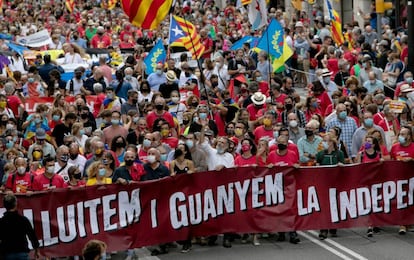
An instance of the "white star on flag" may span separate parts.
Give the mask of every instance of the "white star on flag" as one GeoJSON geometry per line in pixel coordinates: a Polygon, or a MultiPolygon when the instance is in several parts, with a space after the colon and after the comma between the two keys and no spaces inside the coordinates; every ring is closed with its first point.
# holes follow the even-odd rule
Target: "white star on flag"
{"type": "Polygon", "coordinates": [[[176,38],[178,35],[183,35],[184,37],[183,31],[178,28],[178,26],[177,26],[173,29],[172,30],[174,33],[176,38]]]}

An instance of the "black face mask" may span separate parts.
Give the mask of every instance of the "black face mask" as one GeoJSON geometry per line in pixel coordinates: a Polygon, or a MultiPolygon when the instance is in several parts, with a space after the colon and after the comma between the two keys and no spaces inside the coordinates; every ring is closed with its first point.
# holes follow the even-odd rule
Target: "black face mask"
{"type": "Polygon", "coordinates": [[[132,166],[134,162],[134,160],[125,160],[125,165],[128,166],[132,166]]]}
{"type": "Polygon", "coordinates": [[[78,154],[70,154],[70,159],[75,160],[77,158],[78,154]]]}
{"type": "Polygon", "coordinates": [[[185,77],[190,77],[192,75],[188,72],[185,72],[185,77]]]}
{"type": "Polygon", "coordinates": [[[285,109],[287,110],[291,110],[293,108],[293,104],[285,104],[285,109]]]}
{"type": "Polygon", "coordinates": [[[278,145],[277,145],[279,150],[283,150],[287,149],[287,145],[279,143],[278,145]]]}
{"type": "Polygon", "coordinates": [[[69,156],[66,155],[62,155],[61,157],[60,155],[60,159],[61,161],[66,163],[69,159],[69,156]]]}
{"type": "Polygon", "coordinates": [[[77,110],[80,111],[82,107],[82,105],[77,105],[77,110]]]}
{"type": "Polygon", "coordinates": [[[226,131],[228,135],[234,135],[234,129],[227,129],[226,131]]]}
{"type": "Polygon", "coordinates": [[[81,173],[77,173],[73,175],[74,178],[78,180],[82,179],[81,178],[81,173]]]}
{"type": "Polygon", "coordinates": [[[164,105],[160,104],[156,104],[158,105],[155,105],[155,108],[159,111],[163,110],[164,109],[164,105]]]}
{"type": "Polygon", "coordinates": [[[188,125],[189,121],[190,120],[183,120],[183,124],[186,125],[188,125]]]}
{"type": "Polygon", "coordinates": [[[199,104],[198,102],[193,102],[192,105],[192,107],[196,108],[199,104]]]}
{"type": "Polygon", "coordinates": [[[132,102],[135,106],[137,104],[138,100],[139,99],[132,99],[132,102]]]}
{"type": "Polygon", "coordinates": [[[76,40],[80,37],[77,36],[73,36],[73,39],[76,40]]]}
{"type": "Polygon", "coordinates": [[[80,74],[76,74],[75,77],[76,79],[80,80],[82,77],[82,75],[80,74]]]}
{"type": "Polygon", "coordinates": [[[315,133],[311,130],[305,130],[305,133],[307,137],[313,136],[314,134],[315,133]]]}
{"type": "Polygon", "coordinates": [[[88,114],[84,113],[83,113],[79,116],[81,116],[81,119],[87,119],[88,118],[88,114]]]}
{"type": "Polygon", "coordinates": [[[212,86],[213,87],[217,87],[218,86],[218,82],[211,82],[212,86]]]}
{"type": "Polygon", "coordinates": [[[1,125],[7,125],[8,120],[2,120],[0,121],[1,125]]]}
{"type": "Polygon", "coordinates": [[[120,143],[116,142],[116,147],[120,148],[125,147],[125,144],[122,142],[118,142],[120,143]]]}

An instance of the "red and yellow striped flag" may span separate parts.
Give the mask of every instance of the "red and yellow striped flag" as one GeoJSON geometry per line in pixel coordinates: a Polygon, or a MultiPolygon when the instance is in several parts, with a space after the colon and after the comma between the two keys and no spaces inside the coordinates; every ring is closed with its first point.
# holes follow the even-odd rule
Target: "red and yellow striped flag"
{"type": "Polygon", "coordinates": [[[241,0],[242,7],[243,6],[244,6],[249,4],[253,1],[251,0],[241,0]]]}
{"type": "Polygon", "coordinates": [[[195,27],[191,22],[187,21],[180,17],[174,15],[171,20],[170,27],[170,43],[175,42],[181,42],[186,49],[191,52],[193,57],[198,59],[203,55],[205,48],[202,42],[201,38],[197,32],[195,27]],[[183,34],[182,37],[174,37],[174,34],[180,34],[179,31],[183,34]]]}
{"type": "Polygon", "coordinates": [[[121,2],[123,10],[128,16],[131,23],[136,26],[145,29],[155,29],[166,16],[170,9],[172,4],[172,0],[122,0],[121,2]]]}
{"type": "Polygon", "coordinates": [[[67,10],[71,13],[73,12],[75,5],[75,0],[66,0],[65,3],[67,10]]]}
{"type": "Polygon", "coordinates": [[[326,0],[327,4],[327,7],[330,19],[331,19],[331,28],[332,38],[335,42],[338,45],[342,45],[344,41],[344,37],[343,36],[341,20],[338,13],[334,10],[329,0],[326,0]]]}

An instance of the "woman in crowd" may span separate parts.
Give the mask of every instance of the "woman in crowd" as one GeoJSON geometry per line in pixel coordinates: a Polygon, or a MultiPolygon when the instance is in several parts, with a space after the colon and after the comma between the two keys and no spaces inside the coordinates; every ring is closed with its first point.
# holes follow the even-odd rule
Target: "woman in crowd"
{"type": "Polygon", "coordinates": [[[74,123],[72,127],[72,134],[75,138],[75,140],[79,145],[80,147],[84,147],[85,145],[86,139],[89,137],[85,134],[85,130],[82,123],[76,122],[78,123],[74,123]]]}
{"type": "Polygon", "coordinates": [[[257,161],[256,152],[257,154],[257,149],[255,144],[252,139],[248,138],[244,138],[241,142],[241,151],[239,155],[237,155],[234,162],[236,166],[254,166],[258,164],[257,161]]]}
{"type": "Polygon", "coordinates": [[[106,177],[106,167],[103,161],[97,161],[92,163],[89,167],[87,171],[88,177],[88,179],[86,183],[86,186],[100,185],[105,184],[111,184],[113,179],[106,177]]]}
{"type": "Polygon", "coordinates": [[[82,180],[82,176],[80,171],[78,167],[76,166],[70,166],[67,171],[68,172],[69,180],[67,183],[68,185],[68,187],[80,187],[85,186],[86,182],[82,180]]]}
{"type": "Polygon", "coordinates": [[[338,148],[344,155],[344,161],[347,163],[351,163],[352,161],[349,155],[347,147],[343,140],[340,140],[340,136],[342,132],[342,129],[336,125],[329,130],[329,134],[334,138],[335,138],[337,142],[338,148]]]}
{"type": "Polygon", "coordinates": [[[145,80],[143,80],[140,86],[140,90],[138,93],[138,102],[139,104],[144,103],[150,103],[153,98],[153,93],[149,85],[149,83],[145,80]]]}
{"type": "Polygon", "coordinates": [[[362,163],[377,162],[383,160],[382,155],[381,148],[379,143],[377,139],[371,135],[366,135],[365,138],[363,146],[357,155],[356,160],[357,163],[362,163]]]}
{"type": "Polygon", "coordinates": [[[187,159],[185,158],[188,153],[179,148],[177,148],[174,153],[174,160],[172,161],[171,162],[169,166],[170,170],[170,175],[173,176],[183,174],[190,174],[195,172],[195,169],[194,164],[191,159],[187,159]]]}
{"type": "Polygon", "coordinates": [[[127,144],[125,138],[121,136],[117,136],[113,138],[112,141],[110,148],[115,154],[119,162],[124,162],[124,157],[125,151],[127,144]]]}

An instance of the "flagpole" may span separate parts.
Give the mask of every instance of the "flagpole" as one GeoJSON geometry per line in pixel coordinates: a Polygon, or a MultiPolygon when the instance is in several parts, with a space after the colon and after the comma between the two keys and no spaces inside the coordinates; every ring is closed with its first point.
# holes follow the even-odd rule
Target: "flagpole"
{"type": "MultiPolygon", "coordinates": [[[[210,105],[209,95],[206,88],[205,83],[205,79],[201,64],[199,59],[196,54],[196,57],[197,65],[200,71],[200,76],[201,80],[200,81],[205,92],[207,100],[208,106],[209,107],[210,105]]],[[[196,53],[195,45],[194,44],[193,39],[190,34],[189,28],[185,14],[183,16],[184,21],[186,25],[187,30],[187,34],[188,34],[191,41],[192,48],[194,53],[196,53]]],[[[211,117],[212,116],[212,112],[211,109],[209,109],[210,113],[211,117]]],[[[196,29],[195,27],[194,29],[196,29]]],[[[201,97],[201,94],[200,95],[201,97]]]]}
{"type": "MultiPolygon", "coordinates": [[[[268,65],[268,75],[269,73],[268,81],[269,89],[272,89],[271,88],[271,70],[270,66],[271,62],[270,48],[268,34],[268,28],[270,24],[269,22],[266,29],[266,31],[267,47],[268,65]]],[[[273,105],[273,92],[270,90],[269,92],[271,99],[273,105]]]]}

